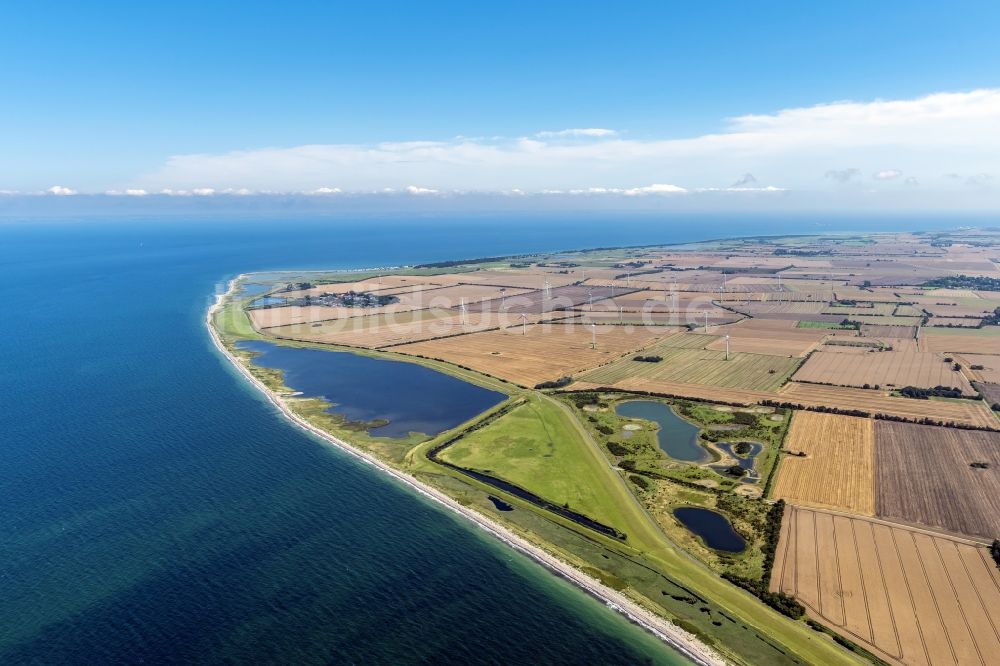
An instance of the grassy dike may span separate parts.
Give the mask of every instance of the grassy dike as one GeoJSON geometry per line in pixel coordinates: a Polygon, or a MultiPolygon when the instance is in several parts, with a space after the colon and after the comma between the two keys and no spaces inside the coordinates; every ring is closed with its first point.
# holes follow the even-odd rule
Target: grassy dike
{"type": "Polygon", "coordinates": [[[507,394],[510,399],[450,431],[426,441],[374,439],[362,430],[325,412],[329,405],[320,400],[283,397],[284,404],[300,418],[445,494],[619,593],[648,611],[666,619],[703,641],[733,663],[859,663],[857,658],[805,624],[786,618],[726,581],[673,543],[653,520],[568,405],[542,393],[525,389],[446,363],[388,353],[318,344],[279,342],[255,332],[243,308],[250,299],[236,298],[231,291],[211,321],[224,346],[273,393],[286,396],[293,390],[283,385],[280,372],[252,366],[250,355],[236,350],[235,343],[244,339],[266,339],[281,345],[341,351],[419,364],[507,394]],[[624,541],[606,537],[427,459],[428,450],[466,432],[445,454],[450,462],[491,471],[542,496],[613,525],[627,535],[624,541]],[[538,441],[547,441],[553,450],[541,453],[542,462],[535,461],[532,448],[538,441]],[[499,512],[488,496],[498,497],[516,510],[499,512]],[[490,457],[489,449],[501,443],[509,457],[490,457]]]}

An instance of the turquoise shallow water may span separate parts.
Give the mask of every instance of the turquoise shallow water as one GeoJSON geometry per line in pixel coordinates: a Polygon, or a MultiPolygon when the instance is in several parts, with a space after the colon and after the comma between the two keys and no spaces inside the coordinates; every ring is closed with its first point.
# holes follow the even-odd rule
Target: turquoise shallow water
{"type": "Polygon", "coordinates": [[[427,501],[288,424],[214,351],[202,324],[205,310],[230,277],[245,271],[293,268],[357,267],[578,246],[664,242],[760,230],[760,221],[734,226],[730,220],[665,225],[651,218],[628,221],[557,219],[516,221],[477,219],[329,222],[79,221],[0,224],[0,277],[6,306],[0,360],[0,664],[241,663],[546,663],[680,663],[680,657],[600,604],[427,501]]]}

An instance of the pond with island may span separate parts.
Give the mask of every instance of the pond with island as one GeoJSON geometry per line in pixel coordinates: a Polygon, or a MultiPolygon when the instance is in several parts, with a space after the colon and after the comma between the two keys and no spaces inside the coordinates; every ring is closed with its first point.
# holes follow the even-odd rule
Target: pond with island
{"type": "Polygon", "coordinates": [[[412,433],[434,436],[458,425],[505,400],[505,394],[478,386],[418,364],[377,358],[350,353],[284,346],[260,340],[238,342],[237,349],[254,353],[253,364],[282,371],[285,385],[301,393],[302,397],[321,398],[331,403],[330,413],[343,416],[347,421],[378,424],[366,430],[373,437],[406,438],[412,433]]]}
{"type": "MultiPolygon", "coordinates": [[[[745,442],[719,442],[714,445],[735,460],[737,466],[744,470],[744,474],[740,480],[744,483],[756,483],[760,481],[759,473],[756,468],[756,458],[763,448],[763,444],[751,441],[745,442]]],[[[727,475],[728,466],[713,465],[712,469],[722,475],[727,475]]]]}
{"type": "Polygon", "coordinates": [[[679,461],[700,463],[709,459],[711,454],[698,443],[700,428],[677,415],[672,407],[662,402],[650,400],[629,400],[616,406],[616,414],[621,417],[651,421],[658,425],[657,442],[660,449],[670,457],[679,461]]]}

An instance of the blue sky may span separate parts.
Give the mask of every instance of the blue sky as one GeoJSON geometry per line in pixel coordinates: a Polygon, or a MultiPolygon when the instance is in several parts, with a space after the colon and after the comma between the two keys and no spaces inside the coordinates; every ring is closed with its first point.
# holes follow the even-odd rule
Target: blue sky
{"type": "MultiPolygon", "coordinates": [[[[938,94],[1000,89],[1000,4],[987,2],[695,3],[438,3],[100,3],[100,11],[81,3],[17,3],[6,5],[0,27],[0,190],[36,192],[58,185],[67,191],[377,191],[382,189],[430,191],[627,191],[666,185],[688,192],[731,187],[752,173],[747,189],[834,192],[846,183],[903,183],[964,193],[957,183],[982,189],[1000,175],[987,154],[968,154],[969,136],[956,136],[954,145],[909,145],[905,135],[897,139],[898,150],[869,142],[854,155],[814,146],[806,155],[746,157],[760,147],[729,146],[722,154],[692,154],[660,142],[695,140],[720,133],[760,131],[729,120],[851,100],[863,106],[877,100],[914,101],[938,94]],[[411,148],[371,162],[360,157],[381,144],[406,142],[411,148]],[[352,146],[351,151],[289,153],[303,146],[352,146]],[[614,130],[614,135],[554,134],[573,128],[614,130]],[[415,153],[410,142],[436,142],[433,150],[415,153]],[[527,164],[523,153],[541,150],[548,156],[527,164]],[[465,159],[490,168],[447,168],[465,159]],[[583,161],[605,166],[574,171],[569,165],[583,161]],[[400,170],[398,162],[426,165],[400,170]],[[545,145],[518,145],[523,137],[545,145]]],[[[989,97],[953,97],[910,124],[908,112],[888,118],[898,126],[913,125],[914,135],[949,135],[951,129],[990,127],[996,99],[989,97]]],[[[865,113],[865,106],[846,108],[846,113],[865,113]]],[[[795,131],[822,133],[811,124],[795,131]]]]}

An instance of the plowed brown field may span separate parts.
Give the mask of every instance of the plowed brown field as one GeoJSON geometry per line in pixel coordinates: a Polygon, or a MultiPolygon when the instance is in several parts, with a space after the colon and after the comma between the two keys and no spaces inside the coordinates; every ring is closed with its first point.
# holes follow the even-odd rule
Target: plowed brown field
{"type": "Polygon", "coordinates": [[[876,427],[877,495],[876,510],[878,516],[910,523],[916,523],[982,538],[996,538],[1000,533],[1000,433],[970,431],[902,423],[879,422],[876,427]],[[973,462],[987,463],[987,469],[970,467],[973,462]]]}
{"type": "Polygon", "coordinates": [[[793,376],[794,381],[832,384],[867,388],[876,386],[901,388],[909,386],[928,388],[944,386],[960,389],[964,395],[973,396],[975,392],[963,374],[953,369],[953,364],[945,361],[941,355],[929,353],[895,351],[887,352],[874,352],[861,355],[847,355],[820,351],[813,354],[793,376]]]}

